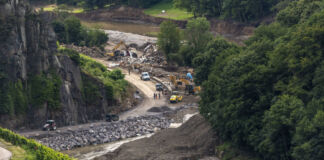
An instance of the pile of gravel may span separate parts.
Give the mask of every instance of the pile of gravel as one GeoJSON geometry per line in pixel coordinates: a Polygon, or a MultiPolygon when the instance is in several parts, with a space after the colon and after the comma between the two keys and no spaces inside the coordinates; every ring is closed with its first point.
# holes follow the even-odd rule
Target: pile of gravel
{"type": "Polygon", "coordinates": [[[114,122],[109,122],[96,126],[90,126],[86,129],[70,130],[54,134],[49,137],[39,137],[39,139],[36,138],[39,142],[47,146],[59,151],[65,150],[69,150],[74,148],[86,146],[91,145],[107,143],[117,141],[122,139],[134,137],[149,134],[161,129],[167,129],[170,125],[170,120],[160,115],[156,115],[154,116],[146,116],[131,118],[125,120],[114,122]]]}

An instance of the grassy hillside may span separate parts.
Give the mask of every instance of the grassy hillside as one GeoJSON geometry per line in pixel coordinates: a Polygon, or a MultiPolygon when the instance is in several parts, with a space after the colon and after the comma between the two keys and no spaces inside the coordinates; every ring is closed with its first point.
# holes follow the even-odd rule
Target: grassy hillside
{"type": "Polygon", "coordinates": [[[4,140],[0,138],[0,147],[4,148],[11,152],[12,154],[12,156],[11,160],[29,160],[36,159],[36,154],[34,154],[31,152],[22,148],[22,147],[17,146],[10,144],[12,143],[7,142],[4,140]]]}
{"type": "Polygon", "coordinates": [[[185,10],[174,7],[173,2],[171,1],[164,1],[162,2],[157,4],[149,8],[144,10],[144,13],[155,17],[159,17],[171,19],[176,20],[185,20],[189,19],[193,17],[193,14],[188,12],[185,10]],[[162,10],[165,10],[165,13],[162,13],[162,10]]]}
{"type": "Polygon", "coordinates": [[[13,154],[13,160],[36,160],[34,159],[41,160],[72,160],[74,159],[66,155],[56,151],[39,143],[34,140],[30,139],[28,139],[13,132],[7,129],[4,129],[0,127],[0,142],[3,142],[13,154]]]}
{"type": "Polygon", "coordinates": [[[59,7],[55,4],[51,4],[51,5],[44,6],[43,9],[45,11],[50,12],[54,11],[58,9],[61,11],[66,11],[70,13],[83,13],[84,11],[84,9],[82,8],[78,8],[69,6],[67,7],[68,6],[63,6],[59,7]]]}

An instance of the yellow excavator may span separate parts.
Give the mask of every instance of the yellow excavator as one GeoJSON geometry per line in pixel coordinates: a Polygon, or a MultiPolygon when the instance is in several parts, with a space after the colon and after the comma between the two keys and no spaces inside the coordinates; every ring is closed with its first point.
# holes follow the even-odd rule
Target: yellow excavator
{"type": "Polygon", "coordinates": [[[181,87],[183,82],[181,80],[177,79],[177,77],[173,75],[170,75],[170,80],[175,87],[175,89],[179,89],[178,88],[180,85],[181,87]]]}
{"type": "Polygon", "coordinates": [[[120,55],[116,52],[118,48],[122,46],[123,44],[125,47],[127,52],[128,48],[128,46],[123,42],[125,41],[121,41],[113,48],[112,52],[108,53],[105,54],[109,56],[109,59],[115,59],[120,55]]]}
{"type": "Polygon", "coordinates": [[[199,92],[200,92],[201,89],[200,86],[194,86],[194,84],[190,81],[185,78],[183,78],[177,79],[177,77],[173,75],[171,75],[170,78],[171,81],[177,90],[181,85],[182,87],[182,84],[185,84],[185,93],[192,94],[194,95],[195,94],[199,92]]]}

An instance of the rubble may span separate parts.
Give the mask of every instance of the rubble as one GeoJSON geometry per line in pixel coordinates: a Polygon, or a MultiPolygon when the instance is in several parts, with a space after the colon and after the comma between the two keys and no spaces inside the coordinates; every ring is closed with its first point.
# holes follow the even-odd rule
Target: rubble
{"type": "Polygon", "coordinates": [[[101,58],[105,57],[105,51],[102,51],[100,48],[96,47],[77,46],[73,45],[65,45],[64,43],[63,47],[72,49],[78,52],[79,53],[81,53],[91,57],[97,58],[101,58]]]}
{"type": "Polygon", "coordinates": [[[127,33],[118,31],[108,30],[104,30],[109,36],[109,41],[116,43],[119,43],[120,41],[124,41],[126,45],[137,48],[137,47],[141,48],[142,47],[148,43],[153,43],[153,44],[157,42],[157,38],[153,37],[144,36],[136,34],[131,33],[127,33]]]}
{"type": "Polygon", "coordinates": [[[107,143],[123,139],[128,138],[154,133],[154,131],[169,128],[171,121],[161,115],[155,115],[153,116],[146,116],[131,118],[125,120],[114,122],[109,122],[95,126],[89,126],[89,128],[83,129],[72,130],[68,130],[63,132],[58,131],[57,130],[55,134],[51,134],[45,137],[33,137],[41,143],[58,151],[69,150],[74,148],[92,145],[107,143]]]}

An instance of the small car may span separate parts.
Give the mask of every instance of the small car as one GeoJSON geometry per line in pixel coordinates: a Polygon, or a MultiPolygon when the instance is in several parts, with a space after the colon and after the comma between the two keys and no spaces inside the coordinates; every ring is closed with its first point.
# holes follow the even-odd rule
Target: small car
{"type": "Polygon", "coordinates": [[[163,87],[161,83],[157,83],[156,86],[156,91],[163,91],[163,87]]]}
{"type": "Polygon", "coordinates": [[[45,126],[44,124],[43,128],[44,131],[48,131],[52,130],[52,131],[56,130],[56,124],[54,120],[47,120],[45,126]]]}
{"type": "Polygon", "coordinates": [[[170,103],[174,103],[181,102],[183,98],[182,96],[176,95],[172,95],[170,98],[170,103]]]}
{"type": "Polygon", "coordinates": [[[148,72],[142,72],[141,76],[141,80],[147,81],[145,80],[150,80],[150,77],[148,72]]]}
{"type": "Polygon", "coordinates": [[[118,121],[119,120],[119,116],[118,115],[108,114],[106,116],[106,120],[107,122],[118,121]]]}

